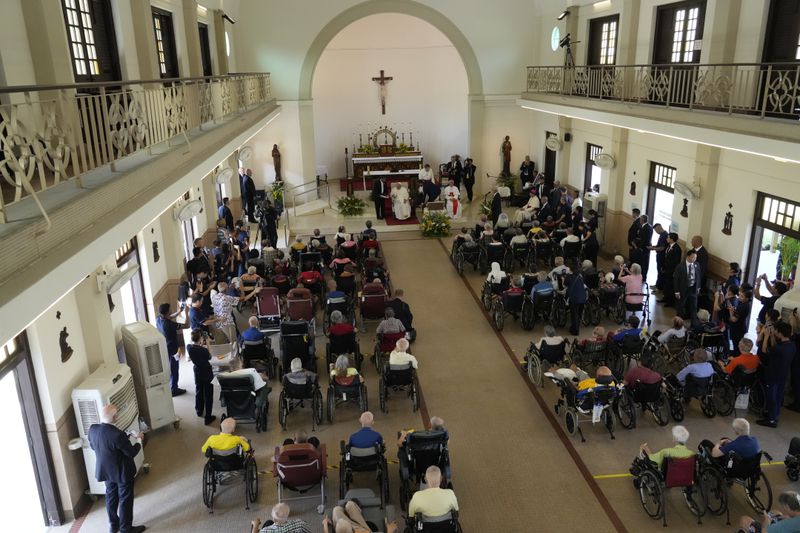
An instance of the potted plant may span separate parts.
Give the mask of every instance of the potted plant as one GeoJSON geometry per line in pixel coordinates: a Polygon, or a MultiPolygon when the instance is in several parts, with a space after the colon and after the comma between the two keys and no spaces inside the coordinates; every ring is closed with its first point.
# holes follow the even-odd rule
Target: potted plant
{"type": "Polygon", "coordinates": [[[273,184],[271,188],[271,193],[273,197],[274,201],[274,206],[277,212],[278,218],[283,211],[284,201],[284,195],[285,183],[281,180],[276,180],[273,184]]]}
{"type": "Polygon", "coordinates": [[[446,213],[442,211],[431,211],[423,214],[421,219],[420,226],[423,236],[428,237],[445,237],[450,235],[451,223],[450,219],[446,213]]]}
{"type": "Polygon", "coordinates": [[[363,214],[367,204],[361,198],[354,196],[342,196],[337,201],[337,209],[343,216],[347,217],[360,216],[363,214]]]}
{"type": "Polygon", "coordinates": [[[784,237],[778,247],[780,254],[780,259],[779,266],[782,280],[789,280],[797,266],[799,255],[800,257],[800,241],[791,237],[784,237]]]}

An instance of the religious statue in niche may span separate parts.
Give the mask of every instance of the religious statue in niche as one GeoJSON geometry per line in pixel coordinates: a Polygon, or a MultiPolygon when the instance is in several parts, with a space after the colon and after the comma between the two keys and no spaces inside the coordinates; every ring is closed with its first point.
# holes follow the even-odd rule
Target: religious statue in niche
{"type": "Polygon", "coordinates": [[[393,77],[388,77],[384,75],[384,70],[380,70],[380,77],[374,77],[371,79],[379,84],[379,93],[381,105],[381,114],[384,115],[386,114],[386,98],[387,94],[386,87],[386,82],[393,80],[393,77]]]}
{"type": "Polygon", "coordinates": [[[632,181],[630,185],[629,193],[631,196],[635,196],[636,194],[636,182],[634,181],[632,181]]]}
{"type": "Polygon", "coordinates": [[[510,141],[510,137],[506,135],[502,144],[501,145],[502,160],[503,164],[501,176],[506,177],[510,177],[511,175],[510,167],[511,157],[512,145],[510,141]]]}
{"type": "Polygon", "coordinates": [[[158,243],[154,241],[152,244],[153,258],[154,263],[155,263],[159,262],[160,258],[158,243]]]}
{"type": "Polygon", "coordinates": [[[688,218],[688,199],[684,197],[683,201],[683,205],[680,214],[683,218],[688,218]]]}
{"type": "Polygon", "coordinates": [[[729,211],[725,215],[722,231],[723,234],[730,235],[732,234],[732,230],[733,216],[731,210],[733,206],[729,202],[729,211]]]}
{"type": "Polygon", "coordinates": [[[69,335],[67,331],[66,325],[59,333],[59,344],[61,352],[61,359],[62,363],[64,363],[69,360],[69,359],[73,353],[73,350],[66,341],[69,335]]]}
{"type": "Polygon", "coordinates": [[[275,171],[275,181],[282,181],[281,168],[281,154],[276,143],[273,146],[272,153],[273,163],[275,171]]]}

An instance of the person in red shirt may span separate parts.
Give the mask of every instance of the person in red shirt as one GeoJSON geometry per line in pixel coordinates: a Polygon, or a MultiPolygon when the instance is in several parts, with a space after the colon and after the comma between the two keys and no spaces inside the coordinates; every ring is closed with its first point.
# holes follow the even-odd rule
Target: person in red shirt
{"type": "Polygon", "coordinates": [[[345,322],[344,315],[340,311],[336,310],[331,313],[331,325],[329,331],[330,336],[341,335],[345,335],[354,332],[355,328],[351,323],[345,322]]]}
{"type": "Polygon", "coordinates": [[[319,271],[313,270],[305,271],[300,273],[297,279],[297,284],[303,284],[307,286],[315,286],[319,283],[323,281],[323,276],[319,271]]]}
{"type": "Polygon", "coordinates": [[[753,346],[753,341],[747,338],[742,338],[738,344],[740,355],[729,359],[727,364],[723,364],[722,360],[717,363],[723,368],[726,373],[731,374],[739,366],[743,366],[745,371],[749,372],[757,370],[760,364],[760,360],[758,356],[751,353],[753,346]]]}
{"type": "Polygon", "coordinates": [[[641,360],[639,365],[629,371],[624,377],[623,384],[630,386],[638,381],[643,384],[652,384],[662,382],[662,375],[650,368],[652,361],[646,357],[641,360]]]}
{"type": "Polygon", "coordinates": [[[365,240],[361,244],[361,248],[365,250],[371,249],[380,250],[380,243],[376,239],[375,235],[369,234],[365,240]]]}

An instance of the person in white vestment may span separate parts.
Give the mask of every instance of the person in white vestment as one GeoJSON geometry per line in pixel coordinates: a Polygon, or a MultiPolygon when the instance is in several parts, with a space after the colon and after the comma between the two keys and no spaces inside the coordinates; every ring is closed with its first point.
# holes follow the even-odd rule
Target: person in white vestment
{"type": "Polygon", "coordinates": [[[392,197],[392,209],[394,216],[397,220],[406,220],[410,218],[411,214],[410,199],[407,187],[401,186],[398,182],[392,185],[391,199],[392,197]]]}
{"type": "Polygon", "coordinates": [[[446,202],[446,208],[449,218],[460,218],[462,210],[460,200],[460,190],[454,185],[452,180],[450,180],[447,187],[444,190],[444,198],[446,202]]]}
{"type": "Polygon", "coordinates": [[[531,190],[530,198],[526,204],[515,212],[514,219],[515,225],[520,225],[526,221],[530,221],[535,210],[540,208],[540,201],[534,190],[531,190]]]}

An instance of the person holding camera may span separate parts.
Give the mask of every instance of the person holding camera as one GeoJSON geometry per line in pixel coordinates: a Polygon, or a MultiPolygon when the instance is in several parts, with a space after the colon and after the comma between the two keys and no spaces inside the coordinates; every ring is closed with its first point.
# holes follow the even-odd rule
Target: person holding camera
{"type": "Polygon", "coordinates": [[[764,511],[759,520],[754,519],[749,516],[742,516],[740,520],[740,527],[739,532],[750,533],[789,533],[800,531],[800,494],[793,491],[787,491],[780,494],[778,498],[778,506],[781,511],[773,512],[764,511]]]}
{"type": "Polygon", "coordinates": [[[157,328],[165,338],[170,367],[170,376],[171,394],[174,397],[184,394],[187,390],[179,388],[179,362],[181,354],[178,333],[188,321],[188,308],[183,302],[180,309],[174,313],[170,313],[170,303],[164,303],[158,306],[159,315],[156,321],[157,328]],[[182,313],[184,313],[184,325],[173,320],[182,313]]]}
{"type": "Polygon", "coordinates": [[[213,386],[212,381],[214,377],[212,368],[210,362],[212,357],[209,348],[209,342],[208,335],[203,331],[199,329],[194,329],[191,334],[191,343],[187,347],[188,355],[194,366],[195,386],[196,386],[195,409],[198,417],[204,417],[205,425],[210,425],[217,417],[212,415],[213,399],[213,386]]]}
{"type": "Polygon", "coordinates": [[[758,322],[762,324],[765,323],[765,316],[768,311],[773,308],[775,303],[784,293],[788,291],[789,287],[784,281],[776,280],[771,284],[766,274],[763,274],[756,279],[756,284],[754,288],[754,298],[758,300],[762,303],[762,308],[758,316],[758,322]],[[766,288],[766,294],[761,293],[766,288]]]}
{"type": "Polygon", "coordinates": [[[766,371],[764,375],[764,383],[766,391],[767,409],[767,416],[755,422],[760,425],[773,428],[777,427],[783,400],[786,377],[789,374],[792,362],[796,355],[797,347],[791,340],[793,330],[788,322],[778,322],[770,327],[765,328],[764,345],[766,371]]]}

